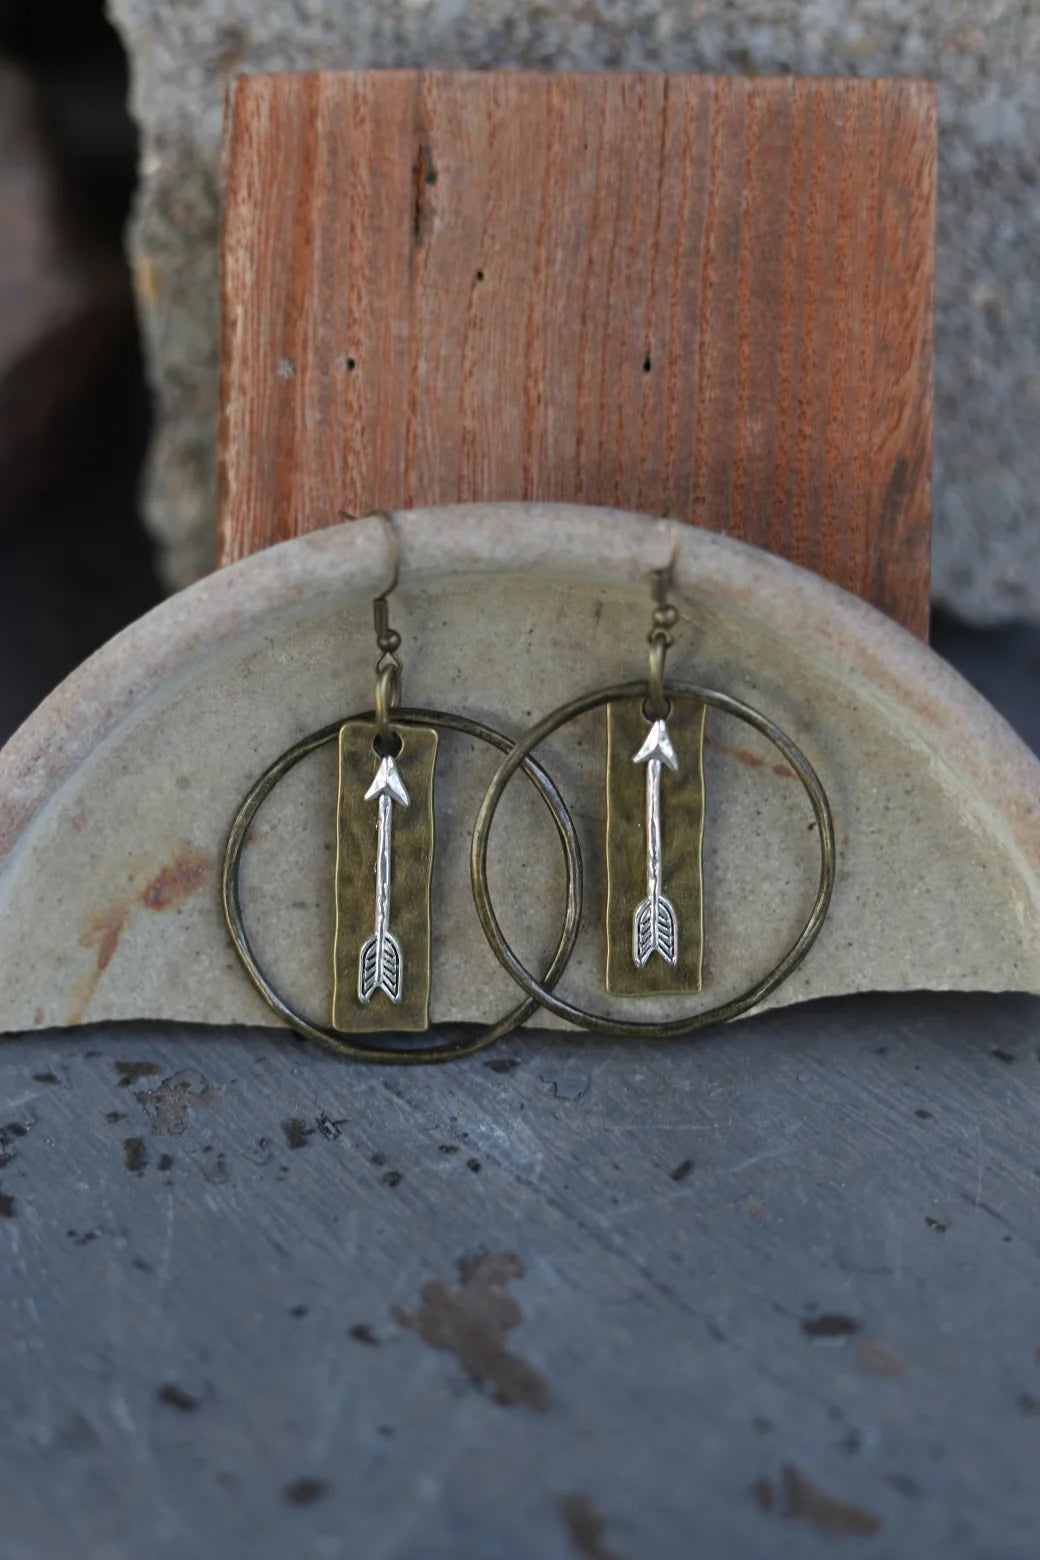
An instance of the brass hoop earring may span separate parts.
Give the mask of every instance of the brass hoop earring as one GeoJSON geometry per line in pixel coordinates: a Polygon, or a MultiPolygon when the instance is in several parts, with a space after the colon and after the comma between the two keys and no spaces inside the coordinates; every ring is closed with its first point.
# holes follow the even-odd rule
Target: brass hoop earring
{"type": "MultiPolygon", "coordinates": [[[[255,781],[235,814],[224,853],[221,883],[224,915],[232,943],[252,983],[266,1003],[297,1033],[354,1060],[406,1065],[438,1062],[465,1056],[486,1048],[524,1023],[537,1009],[540,999],[530,995],[498,1021],[473,1034],[430,1045],[391,1046],[353,1036],[348,1040],[342,1032],[306,1018],[276,990],[259,965],[245,928],[240,895],[239,872],[242,852],[254,819],[266,797],[299,762],[323,746],[338,739],[345,723],[340,720],[307,736],[280,755],[255,781]]],[[[565,921],[555,952],[539,989],[551,991],[570,958],[582,919],[582,859],[573,819],[553,780],[535,760],[524,757],[509,772],[521,767],[549,810],[562,845],[566,871],[565,921]]],[[[507,736],[480,722],[442,710],[394,708],[393,726],[442,729],[483,741],[503,753],[511,755],[514,745],[507,736]]],[[[349,717],[347,721],[374,722],[375,711],[349,717]]]]}
{"type": "Polygon", "coordinates": [[[575,718],[619,700],[643,700],[648,692],[645,682],[629,682],[587,694],[557,708],[534,726],[513,747],[493,777],[482,802],[474,830],[471,849],[471,884],[478,915],[489,944],[499,961],[528,996],[547,1011],[583,1029],[619,1038],[671,1038],[734,1018],[748,1011],[776,989],[804,959],[820,932],[830,904],[835,878],[835,839],[832,813],[825,789],[808,759],[782,729],[754,708],[723,692],[687,683],[661,681],[662,698],[689,699],[717,709],[748,724],[765,736],[781,753],[807,792],[815,816],[821,857],[819,885],[812,909],[797,937],[779,961],[759,981],[732,1000],[702,1011],[665,1021],[641,1021],[612,1018],[586,1010],[556,996],[548,982],[539,982],[523,965],[504,936],[492,905],[487,877],[487,854],[491,825],[508,783],[541,743],[575,718]]]}

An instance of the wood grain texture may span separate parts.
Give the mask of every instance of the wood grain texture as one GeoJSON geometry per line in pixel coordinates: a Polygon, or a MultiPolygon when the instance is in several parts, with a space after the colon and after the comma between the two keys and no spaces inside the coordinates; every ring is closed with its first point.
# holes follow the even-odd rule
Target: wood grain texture
{"type": "Polygon", "coordinates": [[[237,77],[227,102],[223,291],[220,560],[228,563],[272,543],[379,508],[503,499],[575,501],[678,516],[772,549],[865,597],[922,635],[928,627],[936,119],[933,87],[923,83],[649,76],[372,72],[237,77]]]}

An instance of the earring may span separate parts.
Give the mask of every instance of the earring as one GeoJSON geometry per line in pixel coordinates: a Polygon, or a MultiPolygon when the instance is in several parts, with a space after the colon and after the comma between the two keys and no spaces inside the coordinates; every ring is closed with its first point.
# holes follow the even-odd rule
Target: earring
{"type": "Polygon", "coordinates": [[[654,576],[648,679],[596,690],[564,704],[531,727],[502,762],[482,800],[471,843],[471,885],[481,925],[497,958],[525,993],[547,1011],[585,1030],[617,1037],[675,1037],[743,1015],[781,985],[808,954],[826,919],[835,881],[835,838],[829,799],[811,763],[790,737],[764,714],[729,694],[692,683],[665,680],[665,660],[678,614],[667,598],[675,551],[668,569],[654,576]],[[704,821],[703,739],[707,708],[749,724],[777,748],[807,794],[814,816],[820,852],[820,873],[815,901],[798,935],[777,963],[739,996],[694,1013],[662,1021],[637,1021],[593,1012],[566,1001],[526,969],[503,934],[488,891],[487,845],[495,815],[509,781],[545,740],[578,717],[605,706],[607,713],[607,801],[605,840],[607,877],[606,986],[609,995],[696,994],[702,985],[703,916],[701,858],[704,821]]]}
{"type": "Polygon", "coordinates": [[[665,661],[679,613],[666,599],[670,569],[654,573],[652,586],[654,603],[649,636],[649,673],[645,696],[611,701],[606,705],[606,989],[611,994],[629,996],[697,994],[701,989],[703,950],[702,855],[704,816],[703,748],[706,706],[702,700],[664,693],[665,661]]]}
{"type": "Polygon", "coordinates": [[[394,577],[387,591],[372,603],[378,657],[375,664],[374,721],[362,716],[343,722],[338,735],[339,778],[338,791],[332,1027],[338,1032],[354,1034],[384,1030],[424,1031],[429,1022],[431,916],[430,896],[435,841],[433,795],[438,736],[435,726],[406,725],[390,720],[401,699],[400,635],[390,627],[387,595],[397,584],[398,563],[394,544],[394,577]]]}
{"type": "MultiPolygon", "coordinates": [[[[390,1043],[386,1036],[428,1029],[431,982],[431,889],[435,844],[434,780],[440,732],[457,733],[484,742],[506,755],[512,752],[513,740],[487,725],[451,712],[401,706],[401,636],[390,627],[388,598],[399,582],[397,538],[389,515],[382,514],[392,560],[392,581],[373,604],[377,656],[373,708],[313,732],[280,755],[254,782],[233,819],[225,850],[222,875],[222,905],[232,943],[259,995],[296,1032],[353,1059],[397,1063],[441,1061],[478,1051],[522,1025],[536,1011],[538,1000],[528,996],[501,1019],[477,1033],[429,1045],[390,1043]],[[329,1026],[298,1012],[274,987],[260,966],[249,940],[241,902],[239,862],[253,822],[266,797],[298,763],[335,741],[339,758],[332,1011],[329,1026]]],[[[532,757],[517,763],[549,810],[562,846],[566,873],[565,916],[557,946],[540,986],[551,991],[568,961],[581,923],[582,867],[576,829],[554,781],[532,757]]]]}

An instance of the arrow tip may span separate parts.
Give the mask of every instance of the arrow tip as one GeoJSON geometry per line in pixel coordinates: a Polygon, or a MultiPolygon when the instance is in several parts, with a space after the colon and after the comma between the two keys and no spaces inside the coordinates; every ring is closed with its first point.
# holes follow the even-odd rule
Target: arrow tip
{"type": "Polygon", "coordinates": [[[410,798],[392,756],[385,756],[381,760],[376,774],[364,797],[365,800],[374,799],[388,793],[393,800],[405,806],[409,806],[410,798]]]}
{"type": "Polygon", "coordinates": [[[678,762],[664,719],[654,721],[644,742],[633,758],[634,763],[645,763],[656,759],[674,771],[678,770],[678,762]]]}

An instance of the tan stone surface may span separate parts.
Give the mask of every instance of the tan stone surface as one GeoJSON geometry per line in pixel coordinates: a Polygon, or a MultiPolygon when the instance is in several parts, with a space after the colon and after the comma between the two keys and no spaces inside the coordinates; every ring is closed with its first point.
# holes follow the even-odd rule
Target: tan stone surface
{"type": "MultiPolygon", "coordinates": [[[[230,818],[254,776],[300,736],[371,703],[371,598],[390,578],[389,549],[382,525],[367,520],[288,543],[205,580],[144,618],[73,675],[0,754],[0,1029],[130,1017],[274,1023],[249,986],[227,942],[218,902],[218,863],[230,818]]],[[[708,533],[683,529],[676,570],[681,622],[669,667],[674,675],[721,688],[764,709],[802,746],[832,794],[840,868],[831,916],[813,952],[772,1004],[850,991],[933,987],[1040,990],[1040,766],[991,709],[929,651],[868,607],[780,560],[708,533]]],[[[403,638],[406,702],[463,711],[511,733],[588,688],[643,673],[651,571],[668,559],[669,526],[612,512],[514,505],[400,516],[401,578],[391,615],[403,638]]],[[[749,730],[711,713],[707,754],[705,1006],[733,995],[767,968],[791,941],[812,900],[819,865],[807,801],[774,752],[749,730]]],[[[271,975],[308,1013],[325,1022],[330,1001],[335,761],[331,746],[299,767],[262,808],[242,869],[247,920],[271,975]]],[[[468,888],[468,835],[495,756],[446,735],[438,767],[432,1013],[435,1020],[492,1018],[514,1003],[514,990],[481,939],[468,888]]],[[[506,931],[533,962],[557,936],[563,883],[558,848],[541,806],[517,784],[492,835],[492,885],[506,931]]],[[[543,756],[573,808],[586,857],[586,922],[562,990],[573,999],[603,1006],[602,896],[603,720],[590,716],[548,743],[543,756]]],[[[675,1003],[630,1002],[633,1017],[675,1011],[675,1003]]]]}

